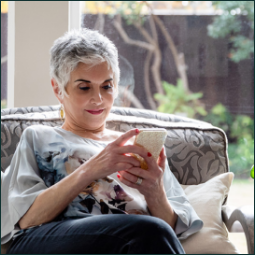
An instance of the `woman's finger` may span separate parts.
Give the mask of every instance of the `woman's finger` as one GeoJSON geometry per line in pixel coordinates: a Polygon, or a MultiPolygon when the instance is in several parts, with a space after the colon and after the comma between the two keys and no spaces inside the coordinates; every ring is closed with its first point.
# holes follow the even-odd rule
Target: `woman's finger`
{"type": "Polygon", "coordinates": [[[146,179],[146,176],[147,178],[149,173],[148,171],[143,169],[139,167],[133,167],[131,168],[130,168],[120,172],[121,175],[125,175],[125,172],[134,175],[132,176],[140,177],[144,179],[146,179]]]}
{"type": "Polygon", "coordinates": [[[142,157],[146,162],[148,166],[153,166],[153,167],[157,165],[157,163],[153,157],[152,157],[151,153],[146,150],[145,148],[135,145],[125,145],[127,146],[123,146],[119,148],[118,149],[118,153],[124,155],[122,154],[127,154],[131,153],[136,154],[142,157]]]}
{"type": "Polygon", "coordinates": [[[129,173],[128,171],[119,171],[119,174],[125,179],[133,183],[136,183],[138,178],[139,177],[141,178],[141,176],[139,176],[129,173]]]}
{"type": "Polygon", "coordinates": [[[148,153],[148,151],[142,147],[135,145],[125,145],[127,146],[123,146],[119,148],[118,149],[118,153],[121,154],[126,154],[133,153],[138,154],[143,157],[146,157],[148,153]]]}
{"type": "Polygon", "coordinates": [[[128,163],[132,165],[134,167],[140,167],[140,161],[137,159],[131,156],[125,155],[121,156],[119,156],[118,159],[118,161],[124,163],[128,163]]]}
{"type": "Polygon", "coordinates": [[[132,164],[128,163],[117,163],[115,166],[115,172],[120,171],[121,171],[132,168],[134,166],[132,164]]]}
{"type": "Polygon", "coordinates": [[[159,156],[158,161],[158,166],[162,168],[164,172],[166,159],[165,150],[163,146],[159,156]]]}
{"type": "Polygon", "coordinates": [[[118,175],[119,180],[123,183],[129,187],[136,189],[138,189],[138,191],[141,186],[137,184],[134,182],[128,180],[123,177],[124,176],[118,175]]]}
{"type": "Polygon", "coordinates": [[[139,133],[139,129],[132,129],[128,131],[122,135],[111,144],[114,144],[118,146],[124,146],[126,142],[134,136],[138,134],[139,133]]]}

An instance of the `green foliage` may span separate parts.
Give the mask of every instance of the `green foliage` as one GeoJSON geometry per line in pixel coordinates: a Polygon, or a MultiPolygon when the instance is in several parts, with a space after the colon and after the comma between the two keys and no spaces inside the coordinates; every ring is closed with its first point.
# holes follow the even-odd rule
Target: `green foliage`
{"type": "Polygon", "coordinates": [[[249,117],[250,116],[242,115],[236,115],[231,126],[231,131],[230,136],[233,138],[239,138],[241,137],[247,139],[253,139],[254,137],[254,120],[249,117]]]}
{"type": "Polygon", "coordinates": [[[220,103],[219,103],[213,107],[208,114],[204,119],[204,121],[209,122],[215,126],[222,128],[224,130],[231,142],[236,142],[240,139],[242,138],[249,139],[253,139],[254,137],[254,120],[249,117],[250,116],[242,115],[233,115],[229,112],[225,106],[220,103]]]}
{"type": "Polygon", "coordinates": [[[250,54],[254,54],[254,1],[212,1],[215,8],[223,11],[222,15],[216,16],[212,24],[208,26],[208,33],[210,37],[217,38],[222,38],[230,36],[230,40],[233,44],[233,48],[230,52],[230,57],[234,62],[238,62],[244,59],[250,58],[250,54]],[[240,35],[242,27],[242,23],[241,18],[245,16],[246,17],[247,23],[250,27],[251,31],[250,35],[246,36],[240,35]]]}
{"type": "Polygon", "coordinates": [[[159,103],[158,111],[161,112],[173,114],[183,114],[187,115],[187,117],[193,118],[198,114],[204,116],[207,114],[207,113],[204,108],[198,100],[200,97],[201,99],[203,95],[201,92],[197,93],[187,93],[183,86],[182,80],[178,78],[177,84],[176,86],[168,83],[164,80],[162,84],[166,94],[165,95],[159,94],[158,93],[154,95],[154,97],[159,103]]]}
{"type": "Polygon", "coordinates": [[[205,116],[204,121],[208,122],[215,126],[220,127],[225,131],[228,136],[230,133],[231,126],[233,121],[233,117],[230,113],[226,108],[225,106],[220,103],[218,103],[218,104],[214,106],[208,114],[209,115],[205,116]]]}
{"type": "Polygon", "coordinates": [[[230,143],[228,146],[228,150],[229,160],[230,170],[236,174],[237,175],[241,175],[246,174],[244,175],[248,176],[248,172],[250,172],[250,166],[254,164],[254,139],[252,139],[240,138],[237,143],[230,143]]]}
{"type": "Polygon", "coordinates": [[[254,41],[249,39],[248,38],[241,35],[230,38],[230,41],[233,42],[234,49],[230,50],[231,58],[234,62],[239,62],[240,60],[247,59],[249,58],[251,53],[254,54],[254,41]]]}
{"type": "Polygon", "coordinates": [[[251,169],[250,174],[251,178],[255,179],[254,178],[254,164],[251,169]]]}
{"type": "MultiPolygon", "coordinates": [[[[116,5],[116,13],[114,14],[120,14],[122,18],[126,21],[127,25],[136,24],[138,24],[143,25],[145,21],[145,16],[142,15],[142,11],[146,4],[144,2],[132,1],[122,1],[121,5],[119,6],[116,5]]],[[[114,0],[112,3],[114,4],[114,0]]]]}
{"type": "Polygon", "coordinates": [[[226,108],[226,107],[219,103],[212,108],[209,113],[204,119],[205,121],[209,122],[215,126],[219,127],[223,129],[227,135],[229,141],[228,148],[229,162],[230,166],[230,170],[236,174],[243,174],[249,172],[250,166],[254,164],[254,120],[248,116],[244,115],[232,115],[226,108]]]}
{"type": "Polygon", "coordinates": [[[7,108],[7,101],[5,100],[1,100],[1,109],[7,108]]]}

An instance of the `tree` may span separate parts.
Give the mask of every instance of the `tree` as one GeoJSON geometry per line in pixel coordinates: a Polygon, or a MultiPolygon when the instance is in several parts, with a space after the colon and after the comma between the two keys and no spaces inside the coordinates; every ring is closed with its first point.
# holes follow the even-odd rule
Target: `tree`
{"type": "Polygon", "coordinates": [[[183,86],[186,93],[190,93],[186,71],[187,68],[185,63],[184,54],[178,51],[170,34],[159,17],[153,14],[153,10],[148,2],[149,1],[122,1],[121,5],[116,5],[114,1],[103,1],[115,10],[115,16],[113,20],[114,26],[124,41],[129,44],[143,48],[147,50],[147,55],[144,66],[144,82],[145,90],[148,102],[150,105],[151,109],[156,110],[157,106],[153,98],[150,88],[149,74],[151,70],[153,79],[156,89],[159,94],[164,94],[160,72],[160,69],[162,61],[162,54],[159,45],[157,28],[160,30],[164,37],[173,56],[179,77],[182,81],[183,86]],[[122,20],[123,18],[128,25],[133,25],[140,33],[143,37],[144,41],[138,40],[134,40],[129,37],[122,25],[122,20]],[[149,22],[150,32],[143,26],[146,20],[149,22]],[[146,7],[146,17],[143,13],[146,7]]]}
{"type": "Polygon", "coordinates": [[[210,37],[217,38],[223,38],[229,36],[232,44],[232,48],[229,55],[234,62],[238,62],[245,59],[250,58],[254,53],[254,1],[211,1],[216,10],[221,10],[222,14],[215,17],[212,24],[208,26],[208,33],[210,37]],[[244,33],[242,34],[243,23],[244,19],[249,28],[249,33],[245,35],[244,33]]]}

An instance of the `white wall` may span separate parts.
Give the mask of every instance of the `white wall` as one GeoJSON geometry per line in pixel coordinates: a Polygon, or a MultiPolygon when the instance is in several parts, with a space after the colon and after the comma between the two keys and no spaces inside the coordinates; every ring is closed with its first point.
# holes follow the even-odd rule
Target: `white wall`
{"type": "Polygon", "coordinates": [[[53,93],[50,82],[49,71],[49,51],[55,39],[64,34],[68,29],[68,1],[15,1],[15,38],[14,45],[15,49],[14,60],[14,107],[37,106],[59,104],[53,93]]]}

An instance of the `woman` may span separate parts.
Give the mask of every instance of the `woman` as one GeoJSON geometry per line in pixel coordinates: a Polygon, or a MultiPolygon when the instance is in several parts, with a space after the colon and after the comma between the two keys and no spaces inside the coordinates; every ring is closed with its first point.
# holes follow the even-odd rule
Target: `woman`
{"type": "Polygon", "coordinates": [[[7,242],[12,236],[13,242],[8,253],[184,253],[178,238],[184,238],[196,232],[202,227],[202,223],[187,200],[182,189],[169,168],[163,147],[157,163],[145,149],[132,145],[132,140],[140,131],[135,129],[122,133],[106,129],[106,119],[110,112],[118,92],[119,72],[117,49],[109,39],[95,31],[84,29],[79,31],[73,30],[56,40],[51,50],[51,83],[55,94],[65,111],[65,120],[62,127],[32,126],[24,131],[10,166],[6,172],[2,187],[2,194],[9,191],[8,196],[2,200],[2,242],[7,242]],[[139,161],[128,155],[135,152],[145,159],[149,167],[147,171],[141,169],[139,161]]]}

